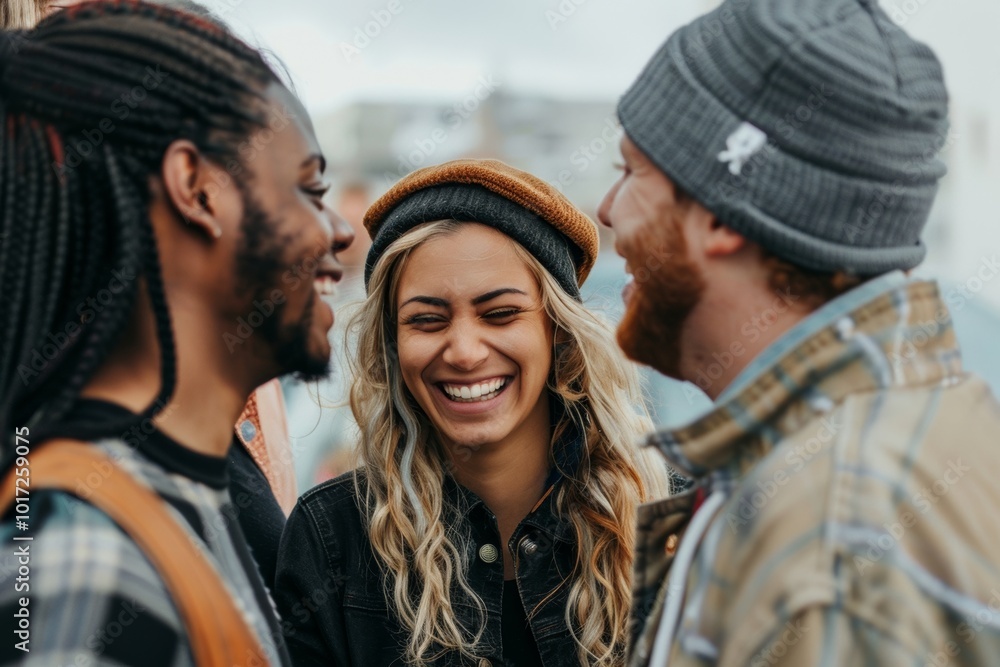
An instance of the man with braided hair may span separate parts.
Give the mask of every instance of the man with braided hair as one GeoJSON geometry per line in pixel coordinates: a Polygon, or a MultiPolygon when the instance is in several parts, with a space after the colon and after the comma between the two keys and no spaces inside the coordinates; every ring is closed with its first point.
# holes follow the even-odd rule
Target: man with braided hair
{"type": "Polygon", "coordinates": [[[334,254],[352,242],[350,228],[322,203],[324,163],[306,113],[255,51],[211,23],[186,14],[137,2],[88,2],[51,16],[29,33],[0,33],[0,288],[5,300],[0,320],[0,421],[5,471],[13,464],[14,445],[29,440],[33,457],[51,440],[68,438],[92,443],[114,464],[80,472],[76,492],[36,491],[31,497],[27,532],[5,520],[0,537],[8,545],[12,533],[31,537],[30,581],[17,582],[17,567],[0,567],[0,614],[9,620],[24,608],[30,612],[30,635],[0,647],[0,663],[38,664],[194,665],[191,640],[164,582],[137,545],[105,514],[86,501],[111,477],[123,473],[153,491],[208,559],[266,655],[239,664],[289,664],[273,607],[231,512],[225,470],[234,425],[254,387],[289,371],[310,379],[325,373],[331,353],[327,336],[334,314],[319,296],[330,291],[342,272],[334,254]]]}

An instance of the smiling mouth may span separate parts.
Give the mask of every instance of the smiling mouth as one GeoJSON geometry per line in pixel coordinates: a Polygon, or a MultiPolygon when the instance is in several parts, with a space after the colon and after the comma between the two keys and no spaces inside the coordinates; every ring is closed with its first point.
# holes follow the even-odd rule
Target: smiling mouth
{"type": "Polygon", "coordinates": [[[510,377],[503,377],[486,382],[464,385],[448,383],[437,383],[444,395],[451,401],[459,403],[470,403],[486,401],[497,397],[506,389],[511,379],[510,377]]]}
{"type": "Polygon", "coordinates": [[[336,281],[332,276],[327,275],[317,277],[314,281],[314,287],[317,293],[321,296],[334,296],[336,293],[336,281]]]}
{"type": "Polygon", "coordinates": [[[336,286],[340,281],[342,277],[342,271],[336,268],[321,266],[317,271],[313,283],[314,290],[321,296],[326,297],[331,297],[337,295],[336,286]]]}

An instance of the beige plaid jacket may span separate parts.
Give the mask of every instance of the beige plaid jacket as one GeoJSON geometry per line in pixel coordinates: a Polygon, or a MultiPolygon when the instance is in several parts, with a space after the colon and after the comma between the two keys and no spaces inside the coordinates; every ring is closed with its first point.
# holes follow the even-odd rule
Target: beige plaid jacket
{"type": "Polygon", "coordinates": [[[696,482],[692,491],[640,507],[630,664],[684,666],[1000,666],[1000,407],[984,382],[963,372],[950,318],[934,282],[905,280],[901,275],[875,280],[831,302],[783,337],[748,368],[710,413],[682,429],[653,434],[648,441],[696,482]]]}

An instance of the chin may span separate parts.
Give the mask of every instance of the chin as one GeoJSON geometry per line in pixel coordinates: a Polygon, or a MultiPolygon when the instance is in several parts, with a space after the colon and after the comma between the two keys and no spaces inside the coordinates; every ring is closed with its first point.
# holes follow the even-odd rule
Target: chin
{"type": "Polygon", "coordinates": [[[681,379],[679,366],[680,350],[680,328],[683,320],[672,327],[664,313],[652,307],[642,298],[637,290],[627,307],[624,315],[616,331],[616,340],[627,358],[642,365],[650,366],[661,374],[677,379],[681,379]]]}
{"type": "Polygon", "coordinates": [[[475,429],[463,428],[450,428],[447,423],[444,428],[438,427],[439,432],[457,448],[468,448],[475,450],[502,440],[506,433],[498,429],[488,427],[475,429]]]}

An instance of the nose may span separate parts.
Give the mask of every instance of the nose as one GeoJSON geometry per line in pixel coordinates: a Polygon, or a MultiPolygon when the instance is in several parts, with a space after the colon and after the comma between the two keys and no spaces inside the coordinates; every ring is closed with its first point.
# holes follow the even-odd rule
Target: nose
{"type": "Polygon", "coordinates": [[[348,248],[354,242],[355,234],[351,225],[332,209],[328,206],[324,206],[325,211],[332,230],[332,239],[331,248],[334,255],[348,248]]]}
{"type": "Polygon", "coordinates": [[[454,368],[461,371],[469,371],[473,370],[486,361],[489,355],[489,350],[483,338],[473,326],[455,322],[451,326],[442,357],[443,361],[454,368]]]}
{"type": "Polygon", "coordinates": [[[610,211],[614,198],[621,183],[620,178],[605,195],[600,204],[597,213],[600,223],[612,229],[612,223],[610,217],[610,211]]]}

